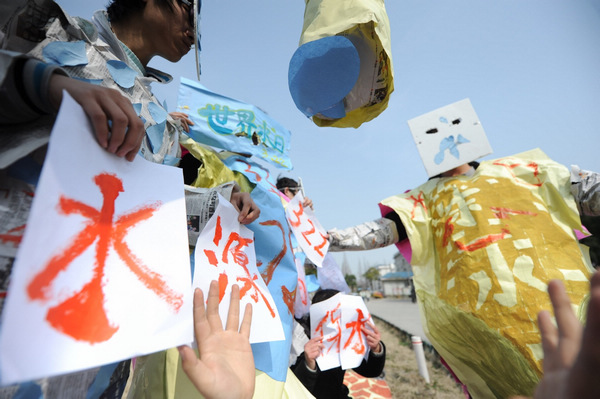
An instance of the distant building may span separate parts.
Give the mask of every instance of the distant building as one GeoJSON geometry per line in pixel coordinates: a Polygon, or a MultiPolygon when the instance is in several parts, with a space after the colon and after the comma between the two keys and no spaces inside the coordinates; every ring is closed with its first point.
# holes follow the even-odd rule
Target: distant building
{"type": "Polygon", "coordinates": [[[389,273],[396,271],[395,268],[395,266],[392,262],[391,264],[387,264],[376,266],[380,276],[383,276],[389,273]]]}
{"type": "Polygon", "coordinates": [[[412,271],[398,271],[388,273],[381,277],[382,288],[384,296],[410,296],[411,292],[411,282],[413,275],[412,271]]]}
{"type": "Polygon", "coordinates": [[[395,270],[393,271],[402,272],[411,272],[412,274],[412,269],[411,265],[407,262],[403,255],[399,252],[394,255],[394,266],[395,270]]]}

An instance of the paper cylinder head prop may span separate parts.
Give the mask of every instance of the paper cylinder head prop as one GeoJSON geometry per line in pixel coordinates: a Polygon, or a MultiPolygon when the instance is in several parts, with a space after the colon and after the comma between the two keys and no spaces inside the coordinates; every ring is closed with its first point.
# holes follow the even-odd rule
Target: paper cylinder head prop
{"type": "Polygon", "coordinates": [[[432,177],[482,157],[491,153],[492,151],[484,130],[468,98],[457,102],[435,110],[408,121],[409,127],[426,170],[429,177],[432,177]]]}
{"type": "Polygon", "coordinates": [[[357,127],[379,115],[387,106],[393,87],[389,22],[382,0],[358,0],[353,2],[353,7],[346,7],[345,3],[335,0],[307,0],[306,5],[303,32],[300,41],[300,46],[291,58],[288,74],[288,82],[291,95],[298,109],[313,120],[319,126],[346,127],[357,127]]]}

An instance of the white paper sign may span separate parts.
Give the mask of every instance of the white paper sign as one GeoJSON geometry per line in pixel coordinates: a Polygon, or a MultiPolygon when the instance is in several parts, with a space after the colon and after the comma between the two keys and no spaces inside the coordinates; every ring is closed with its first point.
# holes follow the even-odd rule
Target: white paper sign
{"type": "Polygon", "coordinates": [[[295,301],[294,310],[294,314],[295,318],[300,319],[309,313],[310,307],[310,302],[307,289],[305,276],[304,263],[303,261],[304,257],[301,259],[295,256],[295,261],[296,267],[298,274],[298,281],[296,289],[295,301]]]}
{"type": "Polygon", "coordinates": [[[491,148],[479,119],[468,98],[457,102],[435,110],[408,121],[408,124],[429,178],[492,153],[491,148]]]}
{"type": "Polygon", "coordinates": [[[346,294],[350,292],[350,289],[347,284],[340,268],[331,253],[327,253],[323,262],[322,267],[317,270],[317,274],[321,289],[334,289],[346,294]]]}
{"type": "Polygon", "coordinates": [[[302,205],[304,198],[301,192],[298,192],[288,204],[286,208],[286,217],[291,229],[295,236],[301,249],[312,262],[319,267],[321,267],[329,246],[326,230],[321,226],[311,208],[306,208],[302,205]]]}
{"type": "Polygon", "coordinates": [[[246,304],[251,303],[253,307],[252,322],[250,337],[250,343],[284,340],[285,336],[279,314],[275,303],[266,285],[257,268],[253,232],[238,222],[238,213],[230,202],[219,195],[219,203],[215,212],[199,236],[196,245],[193,285],[202,289],[206,299],[211,280],[218,281],[220,298],[219,313],[224,326],[226,322],[230,302],[231,286],[236,283],[240,288],[240,324],[246,304]]]}
{"type": "Polygon", "coordinates": [[[344,295],[340,293],[324,301],[312,304],[310,310],[311,332],[311,338],[319,337],[323,337],[323,342],[324,347],[316,360],[321,370],[323,371],[341,366],[341,361],[340,356],[342,333],[341,318],[341,307],[340,298],[344,295]]]}
{"type": "Polygon", "coordinates": [[[190,342],[193,336],[191,283],[182,174],[180,169],[151,163],[139,157],[130,163],[98,147],[87,118],[80,106],[66,93],[51,136],[49,148],[23,239],[17,255],[3,317],[0,339],[0,361],[2,385],[89,368],[165,349],[190,342]]]}
{"type": "Polygon", "coordinates": [[[371,322],[371,316],[360,296],[345,295],[340,293],[324,301],[312,304],[310,311],[311,327],[311,337],[323,336],[324,349],[316,360],[321,370],[326,370],[340,366],[343,370],[358,367],[368,355],[369,351],[365,335],[362,331],[363,326],[370,328],[367,323],[371,322]]]}
{"type": "Polygon", "coordinates": [[[340,355],[342,369],[349,369],[357,367],[361,364],[362,360],[368,356],[369,350],[365,334],[361,330],[363,326],[368,326],[367,323],[371,321],[371,317],[361,296],[344,295],[341,299],[342,305],[342,337],[341,341],[342,345],[340,355]]]}

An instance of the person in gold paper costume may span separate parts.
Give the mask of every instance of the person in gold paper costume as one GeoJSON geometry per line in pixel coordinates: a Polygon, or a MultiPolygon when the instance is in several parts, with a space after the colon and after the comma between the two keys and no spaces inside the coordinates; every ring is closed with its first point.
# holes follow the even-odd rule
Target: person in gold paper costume
{"type": "Polygon", "coordinates": [[[517,155],[483,162],[476,168],[466,164],[445,173],[408,192],[384,200],[380,205],[384,218],[343,230],[329,230],[330,250],[370,249],[396,243],[407,237],[412,249],[411,264],[425,332],[436,349],[475,398],[505,398],[515,395],[532,395],[542,373],[542,341],[536,320],[539,311],[552,309],[546,291],[549,280],[560,279],[578,314],[582,314],[588,294],[588,283],[592,270],[587,252],[579,246],[574,230],[583,230],[578,212],[600,216],[600,178],[598,174],[573,168],[572,174],[565,167],[551,160],[539,149],[517,155]]]}

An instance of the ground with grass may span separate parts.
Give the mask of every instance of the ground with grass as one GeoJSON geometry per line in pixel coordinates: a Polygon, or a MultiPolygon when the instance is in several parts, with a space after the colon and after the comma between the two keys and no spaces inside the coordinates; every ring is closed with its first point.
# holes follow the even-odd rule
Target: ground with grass
{"type": "Polygon", "coordinates": [[[435,352],[426,350],[427,365],[431,383],[426,383],[419,373],[415,355],[413,351],[410,336],[385,322],[379,319],[374,320],[381,333],[381,339],[386,345],[387,351],[385,369],[385,379],[389,386],[394,399],[421,399],[425,398],[448,399],[464,399],[465,395],[452,378],[445,367],[440,363],[439,358],[435,352]]]}

